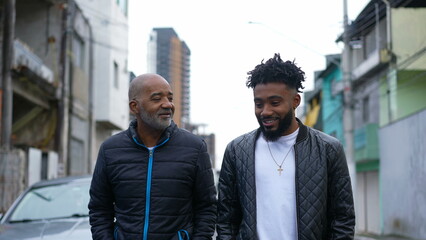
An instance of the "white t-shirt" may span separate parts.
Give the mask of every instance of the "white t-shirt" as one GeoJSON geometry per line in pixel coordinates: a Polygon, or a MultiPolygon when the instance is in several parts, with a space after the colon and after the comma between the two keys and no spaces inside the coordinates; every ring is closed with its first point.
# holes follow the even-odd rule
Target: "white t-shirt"
{"type": "Polygon", "coordinates": [[[299,129],[289,135],[280,137],[276,142],[269,142],[270,152],[268,147],[268,143],[262,135],[257,140],[255,151],[255,168],[256,190],[257,231],[259,240],[297,240],[296,204],[295,181],[295,163],[294,146],[299,129]],[[278,168],[288,152],[288,154],[281,167],[283,171],[279,174],[278,168]],[[277,163],[275,163],[271,155],[271,151],[277,163]]]}

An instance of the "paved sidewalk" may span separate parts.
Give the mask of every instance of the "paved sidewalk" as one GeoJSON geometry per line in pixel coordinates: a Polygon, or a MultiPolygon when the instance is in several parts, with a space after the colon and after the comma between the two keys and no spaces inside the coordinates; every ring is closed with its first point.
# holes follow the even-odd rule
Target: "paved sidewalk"
{"type": "Polygon", "coordinates": [[[383,236],[365,235],[355,235],[355,240],[417,240],[415,239],[410,238],[406,238],[399,236],[383,236]]]}

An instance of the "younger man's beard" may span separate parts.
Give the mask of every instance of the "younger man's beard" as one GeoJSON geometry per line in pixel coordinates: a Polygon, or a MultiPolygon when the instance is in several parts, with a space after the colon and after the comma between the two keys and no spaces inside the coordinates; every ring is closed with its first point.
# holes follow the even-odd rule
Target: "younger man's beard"
{"type": "Polygon", "coordinates": [[[282,136],[284,132],[290,128],[293,118],[293,113],[294,113],[293,109],[289,109],[291,110],[285,115],[283,119],[280,119],[278,127],[276,130],[269,130],[264,127],[260,118],[258,118],[258,121],[261,127],[261,130],[263,134],[267,141],[273,142],[277,140],[278,140],[278,138],[282,136]]]}

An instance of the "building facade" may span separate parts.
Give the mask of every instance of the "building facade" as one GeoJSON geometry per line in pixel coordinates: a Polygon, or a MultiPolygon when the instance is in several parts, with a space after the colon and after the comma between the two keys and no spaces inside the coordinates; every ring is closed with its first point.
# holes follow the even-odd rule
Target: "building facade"
{"type": "Polygon", "coordinates": [[[215,167],[216,159],[215,138],[215,134],[204,132],[205,124],[195,124],[190,121],[190,57],[191,53],[189,48],[184,41],[180,39],[173,28],[154,28],[151,33],[148,44],[147,63],[147,71],[153,73],[161,74],[169,83],[173,92],[173,102],[175,106],[175,112],[172,120],[180,127],[185,129],[201,137],[206,142],[207,148],[211,161],[213,167],[215,167]]]}
{"type": "Polygon", "coordinates": [[[323,130],[322,111],[322,87],[323,89],[322,82],[322,78],[319,78],[320,71],[316,71],[314,74],[314,88],[312,91],[308,91],[304,92],[304,102],[305,110],[304,125],[317,129],[321,131],[323,130]]]}
{"type": "Polygon", "coordinates": [[[61,176],[86,174],[90,172],[91,164],[90,159],[93,122],[93,82],[91,69],[92,61],[92,27],[78,5],[73,1],[43,1],[17,0],[17,1],[2,1],[1,37],[3,46],[1,54],[2,68],[2,107],[1,111],[2,124],[1,128],[2,142],[0,165],[1,173],[1,206],[3,210],[27,186],[37,181],[61,176]]]}
{"type": "Polygon", "coordinates": [[[0,57],[1,67],[1,104],[0,193],[0,212],[4,211],[24,188],[37,181],[64,176],[90,174],[94,166],[99,144],[114,131],[126,128],[128,124],[128,114],[127,93],[129,78],[127,67],[127,1],[95,1],[55,0],[7,0],[0,3],[2,11],[0,33],[2,44],[0,57]]]}
{"type": "Polygon", "coordinates": [[[426,197],[426,190],[418,183],[426,178],[426,155],[423,149],[426,144],[424,136],[426,125],[425,111],[426,107],[426,55],[426,29],[423,24],[426,20],[426,1],[412,1],[392,0],[390,1],[370,1],[349,27],[350,49],[350,58],[341,60],[350,62],[351,82],[353,98],[350,106],[353,110],[354,159],[356,164],[355,197],[357,222],[356,229],[359,234],[382,236],[396,235],[416,239],[426,239],[426,208],[424,204],[426,197]]]}
{"type": "Polygon", "coordinates": [[[190,123],[190,50],[184,41],[181,40],[173,28],[154,28],[151,33],[148,45],[148,64],[147,71],[159,74],[165,78],[170,84],[174,94],[174,104],[176,107],[175,113],[173,119],[179,127],[188,128],[190,123]]]}
{"type": "Polygon", "coordinates": [[[93,27],[93,60],[96,64],[92,66],[93,70],[94,100],[93,104],[94,112],[94,138],[92,143],[93,149],[91,159],[93,167],[97,156],[98,150],[103,141],[114,133],[126,129],[129,123],[128,96],[129,77],[128,62],[128,4],[127,0],[94,0],[90,1],[82,0],[77,0],[88,20],[93,27]]]}

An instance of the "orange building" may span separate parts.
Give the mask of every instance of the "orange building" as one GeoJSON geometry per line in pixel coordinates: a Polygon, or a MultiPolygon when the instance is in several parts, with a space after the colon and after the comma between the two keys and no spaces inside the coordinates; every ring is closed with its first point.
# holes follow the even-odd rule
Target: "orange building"
{"type": "Polygon", "coordinates": [[[148,48],[148,72],[160,74],[162,76],[168,81],[172,88],[174,95],[174,104],[176,108],[173,120],[179,127],[186,128],[190,121],[190,51],[186,43],[179,38],[173,28],[154,28],[151,33],[148,48]]]}

